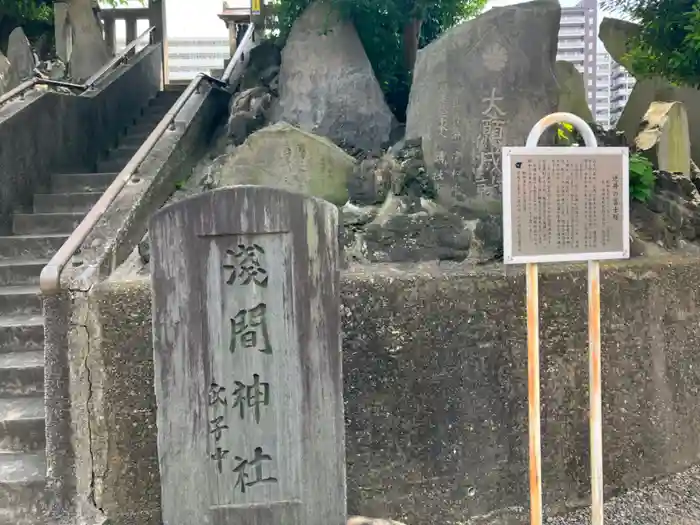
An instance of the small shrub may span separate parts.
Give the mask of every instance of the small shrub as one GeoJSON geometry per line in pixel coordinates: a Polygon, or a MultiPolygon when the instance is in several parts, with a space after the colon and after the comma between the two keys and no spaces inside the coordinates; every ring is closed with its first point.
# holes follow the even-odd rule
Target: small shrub
{"type": "Polygon", "coordinates": [[[656,181],[656,176],[654,172],[652,163],[645,157],[638,153],[632,153],[629,158],[629,191],[632,198],[641,202],[647,202],[653,193],[656,181]]]}

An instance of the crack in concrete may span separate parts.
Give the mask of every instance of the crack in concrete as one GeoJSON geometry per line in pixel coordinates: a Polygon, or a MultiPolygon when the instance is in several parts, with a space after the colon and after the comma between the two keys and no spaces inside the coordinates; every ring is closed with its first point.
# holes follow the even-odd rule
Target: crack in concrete
{"type": "Polygon", "coordinates": [[[86,341],[87,350],[83,364],[83,366],[86,371],[88,390],[86,402],[87,425],[88,443],[88,450],[90,458],[90,491],[87,498],[90,503],[98,509],[95,496],[95,480],[96,478],[94,464],[95,462],[92,443],[92,427],[91,422],[92,416],[91,405],[93,393],[92,390],[92,373],[88,361],[91,352],[90,343],[90,335],[89,330],[86,324],[81,324],[80,327],[84,329],[86,341]]]}

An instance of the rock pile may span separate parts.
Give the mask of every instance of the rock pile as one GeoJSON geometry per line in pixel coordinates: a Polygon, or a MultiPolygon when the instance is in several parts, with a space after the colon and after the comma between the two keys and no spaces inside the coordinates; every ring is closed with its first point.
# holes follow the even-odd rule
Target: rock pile
{"type": "MultiPolygon", "coordinates": [[[[381,98],[375,78],[354,29],[330,12],[327,5],[313,4],[297,21],[283,50],[268,41],[254,50],[239,94],[232,98],[228,122],[216,150],[197,169],[193,178],[174,199],[216,187],[248,183],[281,187],[329,200],[341,207],[343,223],[340,238],[347,262],[363,264],[383,262],[456,261],[483,263],[502,259],[502,233],[500,147],[523,144],[534,122],[552,111],[569,111],[590,121],[582,75],[569,64],[555,61],[559,8],[556,2],[536,1],[493,10],[450,31],[420,52],[414,77],[405,136],[387,148],[379,148],[390,136],[394,121],[381,98]],[[328,79],[331,73],[355,71],[362,81],[351,83],[328,79]],[[543,38],[530,39],[534,27],[543,38]],[[322,15],[324,31],[315,30],[322,15]],[[320,50],[315,59],[309,49],[320,50]]],[[[689,157],[687,116],[682,104],[653,103],[646,115],[639,138],[630,141],[624,131],[608,130],[592,124],[599,146],[629,146],[632,152],[646,155],[656,167],[657,184],[648,202],[631,202],[631,236],[634,255],[651,255],[671,251],[700,252],[700,179],[689,157]]]]}

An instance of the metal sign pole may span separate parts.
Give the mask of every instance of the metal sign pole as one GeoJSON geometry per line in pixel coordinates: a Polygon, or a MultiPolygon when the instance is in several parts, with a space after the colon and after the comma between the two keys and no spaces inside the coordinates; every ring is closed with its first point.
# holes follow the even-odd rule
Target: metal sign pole
{"type": "MultiPolygon", "coordinates": [[[[592,525],[603,525],[603,482],[602,427],[601,363],[600,316],[600,268],[598,260],[588,260],[588,321],[589,351],[589,380],[590,410],[589,414],[592,503],[591,516],[592,525]]],[[[541,462],[541,426],[539,380],[539,348],[538,275],[537,264],[531,262],[526,265],[527,285],[528,371],[529,425],[529,458],[530,504],[531,525],[542,525],[541,462]]],[[[542,119],[532,128],[526,143],[526,148],[536,148],[541,135],[552,125],[560,123],[570,123],[580,132],[587,147],[592,148],[597,147],[597,141],[592,130],[581,118],[569,113],[555,113],[542,119]]]]}
{"type": "Polygon", "coordinates": [[[539,354],[539,312],[538,271],[537,264],[529,262],[526,266],[526,285],[528,360],[528,417],[529,439],[529,473],[530,495],[530,509],[531,525],[542,525],[541,463],[541,434],[539,354]]]}

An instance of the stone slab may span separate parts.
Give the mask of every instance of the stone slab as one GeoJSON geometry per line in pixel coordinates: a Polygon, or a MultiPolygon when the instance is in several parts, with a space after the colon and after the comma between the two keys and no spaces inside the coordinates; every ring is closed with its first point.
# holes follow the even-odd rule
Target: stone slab
{"type": "Polygon", "coordinates": [[[299,525],[313,523],[343,524],[345,517],[345,466],[340,338],[337,209],[325,201],[266,187],[242,186],[205,193],[162,208],[151,220],[155,376],[163,519],[169,525],[226,525],[236,523],[252,525],[299,525]]]}

